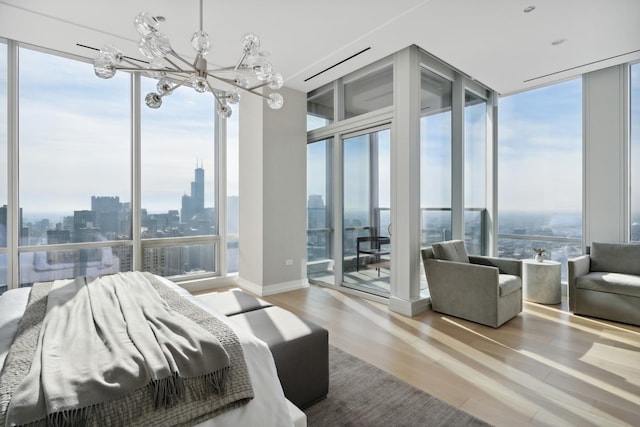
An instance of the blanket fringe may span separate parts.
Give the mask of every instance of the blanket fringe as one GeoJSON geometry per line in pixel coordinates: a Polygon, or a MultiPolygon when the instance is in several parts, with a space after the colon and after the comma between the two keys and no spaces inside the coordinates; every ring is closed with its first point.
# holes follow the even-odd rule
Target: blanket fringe
{"type": "Polygon", "coordinates": [[[225,381],[228,376],[230,371],[230,366],[208,373],[199,377],[191,378],[182,378],[176,373],[166,378],[152,381],[149,385],[152,395],[155,408],[168,408],[179,402],[185,392],[186,388],[199,399],[203,399],[212,394],[223,395],[225,388],[225,381]],[[202,381],[202,388],[194,385],[200,380],[202,381]]]}
{"type": "Polygon", "coordinates": [[[215,393],[219,395],[223,395],[225,391],[225,381],[230,371],[230,367],[226,367],[214,372],[206,374],[204,377],[206,388],[209,393],[215,393]]]}
{"type": "Polygon", "coordinates": [[[152,392],[155,409],[160,407],[169,408],[179,401],[180,398],[183,394],[185,389],[183,379],[176,373],[166,378],[152,381],[150,385],[152,392]]]}
{"type": "Polygon", "coordinates": [[[89,419],[91,418],[94,407],[94,405],[85,407],[67,410],[50,414],[47,417],[47,425],[53,427],[82,427],[88,425],[89,419]]]}

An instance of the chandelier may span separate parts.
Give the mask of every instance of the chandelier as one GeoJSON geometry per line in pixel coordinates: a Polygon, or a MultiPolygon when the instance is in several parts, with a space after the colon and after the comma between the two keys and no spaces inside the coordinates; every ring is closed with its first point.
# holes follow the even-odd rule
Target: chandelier
{"type": "Polygon", "coordinates": [[[232,111],[229,105],[238,103],[244,91],[264,98],[271,109],[279,109],[283,106],[284,100],[281,94],[275,92],[265,95],[260,89],[266,86],[273,90],[280,89],[284,83],[282,75],[273,71],[272,65],[268,60],[269,53],[260,50],[260,39],[253,33],[245,34],[241,40],[241,55],[235,65],[209,69],[206,57],[211,48],[211,42],[207,33],[203,31],[203,0],[200,0],[200,22],[199,31],[194,32],[190,41],[196,54],[193,63],[174,52],[167,36],[159,31],[160,22],[164,21],[164,17],[156,17],[144,12],[138,13],[134,20],[134,26],[141,37],[138,44],[140,53],[149,60],[141,60],[125,56],[120,50],[111,45],[104,46],[94,61],[94,71],[97,76],[104,79],[112,78],[118,70],[125,71],[138,71],[158,80],[155,92],[148,93],[145,98],[146,105],[151,108],[159,108],[162,104],[163,98],[171,94],[179,87],[190,86],[199,93],[210,92],[214,96],[220,116],[226,118],[231,117],[232,111]],[[227,90],[215,87],[213,82],[226,84],[227,90]]]}

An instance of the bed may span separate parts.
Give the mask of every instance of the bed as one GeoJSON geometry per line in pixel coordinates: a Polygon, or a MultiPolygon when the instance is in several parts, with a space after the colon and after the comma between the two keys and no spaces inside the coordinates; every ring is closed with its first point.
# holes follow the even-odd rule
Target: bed
{"type": "MultiPolygon", "coordinates": [[[[201,427],[248,426],[256,425],[271,426],[293,426],[290,403],[285,398],[279,381],[271,352],[265,343],[247,332],[234,327],[226,317],[190,294],[169,280],[156,276],[159,281],[175,291],[183,298],[193,303],[230,327],[236,334],[240,342],[246,363],[248,373],[255,397],[242,406],[224,412],[197,425],[201,427]]],[[[6,291],[0,298],[0,367],[4,367],[6,358],[17,331],[28,301],[30,288],[23,288],[6,291]]]]}

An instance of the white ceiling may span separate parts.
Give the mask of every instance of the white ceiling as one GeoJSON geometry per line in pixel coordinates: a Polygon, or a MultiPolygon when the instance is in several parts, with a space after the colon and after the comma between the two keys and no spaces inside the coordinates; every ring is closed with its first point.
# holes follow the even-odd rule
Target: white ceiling
{"type": "MultiPolygon", "coordinates": [[[[274,68],[284,75],[287,87],[306,92],[410,45],[415,44],[483,84],[503,94],[519,91],[608,66],[640,59],[640,0],[282,0],[244,0],[224,1],[204,0],[204,28],[213,40],[214,48],[208,61],[217,65],[233,65],[239,57],[239,40],[244,33],[251,31],[261,36],[264,49],[270,52],[274,68]],[[370,50],[305,82],[308,78],[366,48],[370,50]],[[534,12],[524,13],[526,6],[535,6],[534,12]],[[566,38],[564,43],[554,46],[552,42],[566,38]]],[[[199,27],[199,0],[0,0],[0,36],[85,57],[95,57],[95,52],[77,47],[76,43],[99,47],[109,43],[117,46],[130,56],[142,57],[137,51],[137,34],[131,22],[139,10],[167,17],[160,30],[170,37],[175,51],[190,56],[189,36],[199,27]]]]}

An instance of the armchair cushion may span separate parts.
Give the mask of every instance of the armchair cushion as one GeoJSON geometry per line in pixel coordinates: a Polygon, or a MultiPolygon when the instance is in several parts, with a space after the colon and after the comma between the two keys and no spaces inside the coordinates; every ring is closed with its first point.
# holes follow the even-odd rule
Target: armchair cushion
{"type": "Polygon", "coordinates": [[[458,240],[446,241],[448,242],[434,243],[432,246],[434,257],[441,260],[459,262],[470,263],[469,258],[464,245],[464,241],[458,240]]]}
{"type": "Polygon", "coordinates": [[[624,244],[612,243],[592,242],[590,257],[591,262],[590,271],[595,272],[609,272],[627,274],[640,275],[640,245],[636,244],[624,244]]]}
{"type": "Polygon", "coordinates": [[[508,295],[513,292],[520,290],[522,287],[522,279],[518,276],[506,274],[499,274],[498,278],[499,286],[499,296],[502,297],[508,295]]]}

